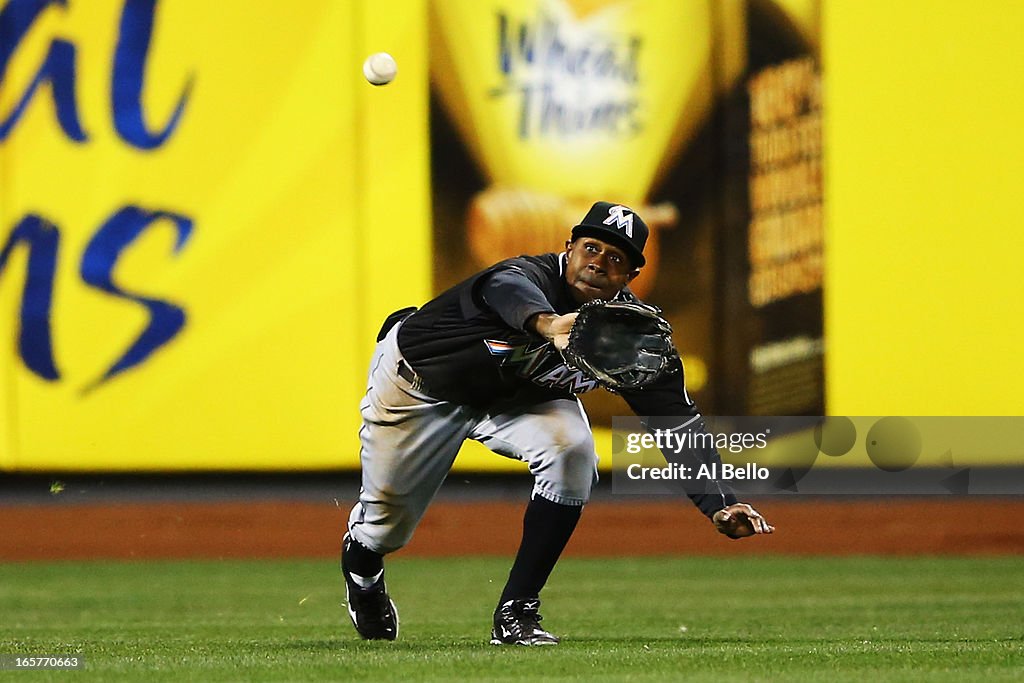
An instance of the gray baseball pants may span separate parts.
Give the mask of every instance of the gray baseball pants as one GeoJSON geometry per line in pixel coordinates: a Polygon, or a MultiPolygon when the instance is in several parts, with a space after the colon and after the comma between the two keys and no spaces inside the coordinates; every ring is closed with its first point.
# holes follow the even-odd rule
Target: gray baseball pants
{"type": "Polygon", "coordinates": [[[397,343],[399,324],[377,345],[370,366],[367,391],[360,405],[363,424],[360,430],[362,478],[361,494],[349,517],[348,531],[356,541],[375,552],[386,554],[405,546],[451,467],[464,440],[474,438],[498,454],[525,462],[536,479],[533,494],[564,505],[585,505],[598,478],[596,449],[586,413],[578,399],[561,399],[489,412],[434,398],[419,390],[419,379],[409,380],[398,373],[399,362],[403,362],[397,343]]]}

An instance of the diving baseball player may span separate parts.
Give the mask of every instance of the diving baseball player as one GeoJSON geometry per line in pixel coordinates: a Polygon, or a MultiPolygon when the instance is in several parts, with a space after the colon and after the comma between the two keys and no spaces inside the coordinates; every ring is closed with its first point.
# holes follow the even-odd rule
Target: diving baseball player
{"type": "MultiPolygon", "coordinates": [[[[498,454],[524,462],[536,481],[525,512],[522,541],[493,616],[492,644],[555,645],[560,640],[540,626],[539,595],[574,530],[598,476],[596,451],[588,420],[576,395],[597,388],[596,380],[566,366],[559,351],[565,347],[578,307],[592,300],[636,300],[627,286],[640,272],[648,230],[641,217],[625,206],[597,201],[571,233],[564,252],[513,258],[500,262],[445,291],[419,309],[405,309],[390,316],[382,328],[370,367],[366,394],[360,405],[362,490],[351,512],[341,554],[348,612],[362,638],[395,640],[400,618],[385,586],[383,556],[406,545],[466,439],[476,439],[498,454]]],[[[686,494],[720,531],[734,539],[775,530],[751,506],[739,502],[725,483],[711,482],[712,486],[686,494]]],[[[639,416],[700,416],[686,393],[681,367],[641,390],[620,392],[632,410],[639,416]]],[[[705,462],[721,462],[713,447],[698,455],[705,462]]]]}

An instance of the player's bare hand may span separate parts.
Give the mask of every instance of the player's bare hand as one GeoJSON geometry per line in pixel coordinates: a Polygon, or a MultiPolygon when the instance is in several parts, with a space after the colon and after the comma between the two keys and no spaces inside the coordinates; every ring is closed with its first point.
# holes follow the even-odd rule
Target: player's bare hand
{"type": "Polygon", "coordinates": [[[718,531],[734,539],[746,537],[758,534],[770,534],[774,532],[775,528],[769,524],[761,514],[748,504],[744,503],[736,503],[716,512],[713,517],[713,521],[718,531]]]}
{"type": "Polygon", "coordinates": [[[555,348],[561,351],[568,345],[569,333],[578,314],[574,312],[565,315],[543,314],[534,317],[534,327],[538,334],[554,344],[555,348]]]}

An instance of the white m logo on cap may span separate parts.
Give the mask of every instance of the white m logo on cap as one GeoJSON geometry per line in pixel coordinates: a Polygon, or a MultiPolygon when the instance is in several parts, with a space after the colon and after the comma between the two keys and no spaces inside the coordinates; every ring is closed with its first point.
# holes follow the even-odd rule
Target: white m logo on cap
{"type": "Polygon", "coordinates": [[[602,223],[609,225],[615,224],[618,229],[623,229],[628,237],[632,238],[633,234],[633,213],[624,214],[624,211],[632,211],[626,207],[619,205],[610,207],[608,216],[602,223]]]}

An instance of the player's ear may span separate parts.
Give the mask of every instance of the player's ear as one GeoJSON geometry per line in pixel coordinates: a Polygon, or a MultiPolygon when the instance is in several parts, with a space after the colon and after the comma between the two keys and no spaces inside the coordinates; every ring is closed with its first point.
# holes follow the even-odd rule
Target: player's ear
{"type": "Polygon", "coordinates": [[[637,277],[640,273],[640,269],[636,268],[631,272],[627,275],[627,283],[630,282],[637,277]]]}

